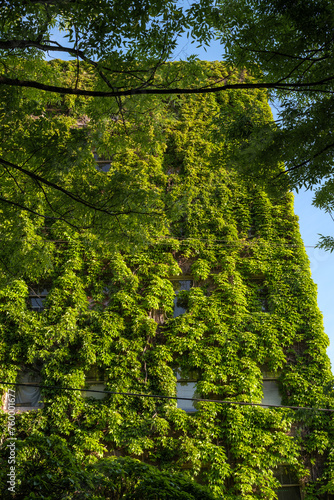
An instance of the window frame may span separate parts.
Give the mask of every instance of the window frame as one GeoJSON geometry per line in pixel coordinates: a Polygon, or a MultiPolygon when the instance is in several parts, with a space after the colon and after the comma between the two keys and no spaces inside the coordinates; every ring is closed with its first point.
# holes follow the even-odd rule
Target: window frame
{"type": "Polygon", "coordinates": [[[85,375],[85,387],[81,393],[82,397],[86,399],[90,398],[99,401],[105,399],[107,396],[107,394],[103,394],[99,392],[94,393],[89,391],[94,391],[94,387],[98,391],[102,391],[106,390],[106,384],[105,379],[104,372],[99,366],[93,365],[90,369],[85,375]]]}
{"type": "Polygon", "coordinates": [[[280,406],[282,405],[282,395],[279,389],[279,379],[280,373],[278,372],[273,372],[267,371],[264,367],[262,370],[262,388],[263,396],[261,400],[261,404],[263,408],[271,408],[270,404],[271,405],[276,406],[280,406]],[[267,382],[275,382],[275,383],[280,400],[280,401],[279,405],[276,405],[276,403],[265,403],[264,398],[265,397],[264,390],[264,383],[267,382]]]}
{"type": "MultiPolygon", "coordinates": [[[[199,376],[196,370],[189,370],[189,375],[182,376],[182,367],[178,367],[174,369],[174,373],[176,378],[176,394],[178,399],[179,395],[178,387],[185,386],[189,384],[194,384],[194,391],[191,397],[194,397],[200,399],[197,390],[197,384],[199,376]]],[[[178,400],[177,398],[177,408],[182,410],[189,414],[193,414],[199,411],[195,406],[197,402],[192,401],[192,402],[188,399],[182,399],[182,394],[178,400]],[[191,405],[192,409],[188,407],[185,408],[181,406],[183,402],[191,405]]],[[[183,371],[186,371],[185,368],[183,371]]]]}
{"type": "MultiPolygon", "coordinates": [[[[21,413],[29,411],[34,411],[42,409],[44,406],[41,389],[36,387],[39,397],[39,403],[36,405],[24,405],[24,403],[17,403],[18,395],[18,390],[20,386],[15,386],[14,385],[15,389],[10,389],[6,391],[2,398],[2,409],[7,413],[12,410],[9,409],[9,405],[14,406],[14,413],[21,413]],[[9,396],[14,396],[15,403],[9,402],[9,396]],[[10,395],[9,390],[15,394],[10,395]]],[[[27,370],[23,370],[17,374],[17,383],[21,383],[27,386],[34,384],[34,381],[26,382],[22,381],[22,378],[26,376],[30,376],[30,378],[35,378],[35,383],[40,385],[41,381],[40,375],[36,374],[34,370],[25,369],[27,370]]]]}
{"type": "Polygon", "coordinates": [[[50,291],[50,287],[49,283],[44,285],[38,285],[35,287],[30,286],[29,289],[29,294],[28,296],[30,309],[35,312],[43,312],[45,308],[44,303],[50,291]],[[33,305],[33,301],[40,302],[40,305],[35,306],[33,305]]]}
{"type": "Polygon", "coordinates": [[[174,319],[186,313],[188,311],[184,308],[180,307],[177,306],[177,297],[179,292],[184,291],[188,291],[195,286],[193,277],[189,275],[180,275],[182,276],[178,276],[169,278],[170,281],[172,282],[175,293],[173,311],[173,317],[174,319]],[[176,283],[177,282],[190,282],[189,289],[184,289],[176,290],[174,283],[176,283]],[[179,314],[175,315],[175,310],[176,308],[181,309],[185,312],[180,312],[179,314]]]}
{"type": "Polygon", "coordinates": [[[301,484],[298,480],[294,475],[293,471],[289,470],[289,467],[283,465],[279,465],[273,472],[276,479],[280,482],[280,486],[277,490],[277,494],[284,489],[289,488],[298,488],[299,496],[299,500],[303,500],[303,493],[301,484]]]}

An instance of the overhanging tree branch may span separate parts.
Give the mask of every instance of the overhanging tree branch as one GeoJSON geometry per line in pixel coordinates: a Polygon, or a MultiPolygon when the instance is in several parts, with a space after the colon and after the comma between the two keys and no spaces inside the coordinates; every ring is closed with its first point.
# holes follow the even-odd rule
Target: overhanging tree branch
{"type": "Polygon", "coordinates": [[[279,173],[276,177],[280,177],[283,174],[285,174],[296,170],[301,168],[309,163],[316,158],[324,153],[328,150],[332,148],[334,148],[334,143],[331,143],[325,147],[320,151],[311,157],[299,164],[285,170],[279,173]]]}
{"type": "Polygon", "coordinates": [[[19,208],[24,211],[26,211],[35,215],[39,217],[41,217],[48,220],[61,220],[65,222],[72,227],[77,230],[80,230],[80,228],[70,222],[62,217],[57,217],[40,214],[40,213],[33,210],[26,206],[16,202],[7,199],[2,196],[0,196],[0,202],[3,202],[14,206],[19,208]]]}
{"type": "Polygon", "coordinates": [[[295,54],[290,54],[278,51],[271,50],[267,50],[253,49],[248,47],[244,47],[244,49],[255,53],[272,55],[273,56],[278,55],[276,56],[284,57],[290,59],[296,59],[306,61],[310,61],[319,62],[329,58],[331,56],[328,54],[318,58],[315,58],[307,56],[295,54]]]}
{"type": "Polygon", "coordinates": [[[65,47],[56,42],[50,42],[56,45],[50,45],[36,41],[32,40],[18,40],[12,39],[14,40],[0,40],[0,49],[8,50],[19,49],[24,49],[33,47],[41,50],[45,52],[49,52],[53,51],[58,52],[66,52],[75,55],[79,53],[79,55],[85,57],[84,53],[77,49],[69,47],[65,47]]]}
{"type": "Polygon", "coordinates": [[[162,212],[144,212],[132,210],[118,211],[110,211],[106,209],[99,207],[88,201],[78,196],[64,188],[44,178],[39,175],[24,168],[19,166],[0,158],[0,164],[7,166],[19,171],[32,179],[38,183],[41,183],[61,192],[71,199],[80,204],[96,211],[104,213],[108,215],[114,216],[134,214],[134,213],[144,215],[162,215],[162,212]]]}
{"type": "Polygon", "coordinates": [[[298,83],[282,83],[278,82],[270,83],[253,83],[227,84],[223,86],[198,88],[167,88],[163,89],[159,88],[137,88],[125,90],[109,91],[100,91],[70,88],[71,87],[63,87],[45,84],[32,80],[22,80],[0,76],[0,85],[5,85],[17,87],[34,88],[47,92],[71,95],[85,96],[90,97],[118,97],[138,95],[158,95],[193,94],[210,93],[230,90],[273,89],[277,90],[304,91],[313,91],[330,93],[334,94],[334,90],[317,88],[334,81],[334,75],[314,82],[298,83]]]}

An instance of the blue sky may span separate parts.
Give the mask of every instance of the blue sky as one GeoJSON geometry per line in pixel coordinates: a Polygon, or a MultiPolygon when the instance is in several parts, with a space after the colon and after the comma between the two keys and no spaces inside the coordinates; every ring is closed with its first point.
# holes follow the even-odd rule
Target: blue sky
{"type": "Polygon", "coordinates": [[[334,275],[334,253],[330,253],[323,250],[307,247],[316,245],[319,238],[319,234],[328,235],[333,235],[334,229],[334,223],[329,215],[312,205],[313,193],[310,191],[295,193],[295,212],[299,218],[300,229],[303,240],[306,247],[306,251],[309,257],[313,281],[317,284],[318,290],[318,305],[323,315],[325,331],[330,340],[331,344],[327,351],[331,361],[333,371],[334,369],[334,310],[332,304],[332,295],[334,287],[333,279],[334,275]]]}
{"type": "MultiPolygon", "coordinates": [[[[299,191],[299,194],[295,193],[295,212],[299,219],[300,229],[302,238],[306,247],[306,251],[310,260],[310,266],[313,280],[316,284],[318,288],[318,302],[319,308],[323,315],[325,331],[330,340],[331,344],[327,351],[330,358],[333,370],[334,370],[334,308],[332,308],[332,295],[334,287],[333,281],[334,273],[334,252],[330,253],[320,249],[314,248],[319,239],[319,234],[328,235],[333,235],[334,231],[334,223],[330,216],[312,205],[312,201],[313,195],[312,191],[299,191]]],[[[184,35],[180,40],[178,47],[174,53],[174,60],[186,59],[189,55],[196,54],[201,59],[211,61],[220,61],[224,59],[223,52],[223,48],[218,41],[212,42],[206,51],[202,48],[196,48],[197,43],[191,44],[191,40],[184,35]]],[[[55,30],[55,39],[60,42],[64,42],[62,36],[55,30]]],[[[56,53],[55,57],[67,59],[67,54],[56,53]]],[[[276,116],[276,110],[272,107],[273,115],[276,116]]]]}

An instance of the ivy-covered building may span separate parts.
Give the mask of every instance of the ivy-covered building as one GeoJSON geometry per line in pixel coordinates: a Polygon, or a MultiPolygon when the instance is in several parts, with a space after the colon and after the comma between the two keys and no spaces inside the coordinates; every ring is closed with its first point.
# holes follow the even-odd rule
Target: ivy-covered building
{"type": "MultiPolygon", "coordinates": [[[[206,486],[220,499],[257,499],[304,500],[334,498],[334,413],[318,410],[333,408],[332,377],[326,351],[328,340],[324,332],[308,261],[293,210],[293,196],[289,192],[273,197],[239,171],[235,150],[244,146],[254,126],[272,119],[264,92],[255,90],[165,99],[166,112],[158,146],[139,159],[163,205],[164,233],[145,247],[127,245],[118,249],[54,223],[43,229],[42,238],[35,242],[38,250],[48,251],[25,271],[19,267],[26,250],[19,248],[15,274],[2,265],[0,299],[1,364],[2,380],[43,386],[16,387],[17,476],[21,498],[73,498],[83,498],[66,480],[105,458],[130,456],[164,471],[179,472],[206,486]],[[47,490],[48,478],[60,487],[55,496],[37,496],[47,490]],[[29,497],[24,488],[38,495],[29,497]]],[[[94,156],[101,175],[111,176],[126,166],[127,159],[107,161],[96,143],[94,156]]],[[[209,70],[216,79],[223,70],[218,64],[209,70]]],[[[2,421],[7,421],[5,385],[2,421]]],[[[6,466],[1,471],[1,481],[6,482],[6,466]]],[[[6,448],[2,448],[1,459],[6,462],[6,448]]],[[[22,223],[29,227],[29,214],[22,223]]],[[[94,498],[103,498],[96,489],[94,498]]]]}

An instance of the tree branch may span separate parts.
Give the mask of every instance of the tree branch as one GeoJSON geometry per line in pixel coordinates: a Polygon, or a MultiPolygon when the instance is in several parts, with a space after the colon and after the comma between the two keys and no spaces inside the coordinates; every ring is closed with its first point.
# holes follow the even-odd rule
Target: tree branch
{"type": "Polygon", "coordinates": [[[44,44],[39,41],[29,40],[13,40],[0,40],[0,49],[10,50],[17,49],[22,49],[27,48],[34,47],[46,52],[54,51],[59,52],[67,52],[73,54],[74,56],[79,52],[80,58],[82,54],[85,58],[85,56],[83,52],[74,48],[69,47],[65,47],[56,42],[50,42],[56,45],[50,45],[44,44]]]}
{"type": "Polygon", "coordinates": [[[321,155],[329,149],[333,148],[334,147],[334,143],[331,143],[325,147],[320,151],[314,155],[303,162],[288,169],[279,173],[276,177],[276,178],[281,176],[283,174],[289,173],[302,167],[309,163],[310,161],[315,159],[316,158],[321,155]]]}
{"type": "Polygon", "coordinates": [[[155,212],[144,212],[131,210],[123,211],[111,211],[101,208],[86,200],[76,195],[64,188],[44,178],[39,175],[24,168],[19,166],[0,158],[0,164],[13,168],[21,172],[29,177],[35,181],[46,185],[56,190],[61,192],[78,203],[89,208],[99,212],[114,216],[121,215],[127,215],[135,213],[143,215],[160,215],[163,213],[155,212]]]}
{"type": "Polygon", "coordinates": [[[255,83],[227,84],[223,86],[198,88],[173,88],[159,89],[161,88],[149,89],[137,88],[125,90],[109,91],[98,91],[56,86],[42,83],[32,80],[22,80],[0,76],[0,85],[6,85],[18,87],[35,88],[47,92],[72,95],[78,95],[90,97],[115,97],[139,95],[158,95],[195,94],[210,93],[230,90],[267,89],[301,91],[313,91],[330,93],[334,93],[334,90],[324,90],[311,87],[317,87],[334,81],[334,75],[318,81],[303,83],[281,83],[277,82],[271,83],[255,83]]]}
{"type": "Polygon", "coordinates": [[[28,6],[31,4],[54,5],[65,4],[76,4],[77,2],[77,0],[27,0],[22,2],[24,6],[25,5],[29,5],[28,6]]]}
{"type": "Polygon", "coordinates": [[[329,54],[326,55],[322,57],[316,58],[304,56],[297,55],[293,55],[277,51],[265,50],[246,48],[244,46],[244,50],[248,50],[250,52],[261,53],[273,55],[277,55],[283,57],[285,57],[291,59],[297,59],[305,61],[311,61],[318,62],[329,58],[329,54]]]}
{"type": "MultiPolygon", "coordinates": [[[[42,218],[52,220],[65,220],[61,217],[47,216],[39,213],[25,206],[13,201],[7,199],[1,196],[0,197],[0,201],[13,205],[20,208],[25,211],[27,211],[42,218]]],[[[69,224],[73,227],[77,228],[71,224],[69,224]]]]}

